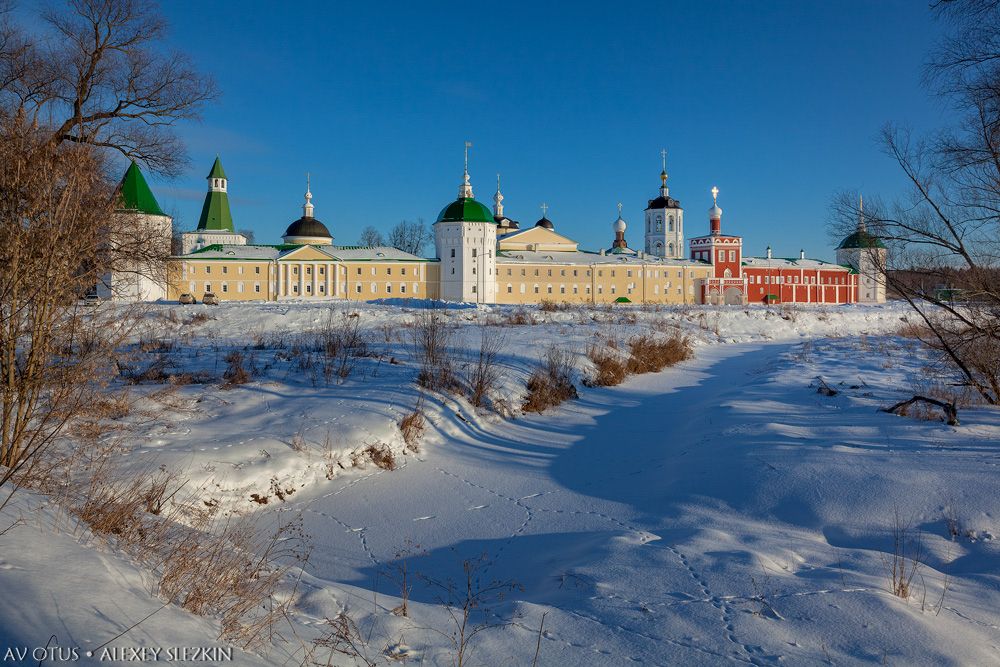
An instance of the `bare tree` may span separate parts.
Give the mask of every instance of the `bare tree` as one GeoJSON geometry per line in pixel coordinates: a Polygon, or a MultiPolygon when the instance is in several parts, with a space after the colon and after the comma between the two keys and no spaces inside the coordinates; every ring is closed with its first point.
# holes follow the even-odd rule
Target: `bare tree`
{"type": "Polygon", "coordinates": [[[421,218],[415,222],[404,220],[397,224],[390,232],[388,239],[388,245],[415,255],[420,255],[425,245],[432,239],[432,235],[421,218]]]}
{"type": "Polygon", "coordinates": [[[164,54],[155,42],[163,35],[164,22],[146,3],[135,0],[70,0],[65,9],[42,14],[51,34],[30,35],[11,21],[10,3],[0,0],[0,484],[24,478],[74,422],[88,418],[101,403],[92,397],[117,374],[116,355],[138,321],[137,308],[84,308],[78,299],[111,273],[128,273],[159,278],[170,250],[168,240],[132,216],[117,213],[114,183],[107,177],[109,152],[134,157],[162,173],[173,173],[184,159],[172,127],[177,121],[193,117],[215,91],[211,81],[195,73],[180,54],[164,54]]]}
{"type": "Polygon", "coordinates": [[[385,245],[384,239],[379,231],[372,226],[368,226],[363,229],[359,238],[358,245],[365,247],[376,247],[385,245]]]}
{"type": "Polygon", "coordinates": [[[888,291],[908,302],[922,324],[913,334],[940,354],[941,359],[958,377],[958,381],[974,389],[987,403],[1000,403],[1000,296],[998,239],[1000,235],[1000,3],[990,0],[942,0],[933,6],[952,31],[937,50],[927,71],[927,83],[955,108],[956,126],[924,140],[915,139],[907,130],[887,125],[880,138],[884,151],[898,165],[910,185],[908,194],[896,201],[887,202],[877,198],[865,199],[863,209],[855,195],[840,194],[832,205],[835,232],[839,237],[858,225],[858,232],[879,238],[889,252],[881,253],[873,241],[864,250],[867,260],[885,272],[888,291]]]}
{"type": "Polygon", "coordinates": [[[82,308],[79,299],[120,258],[113,256],[119,246],[107,242],[115,232],[112,187],[104,178],[100,157],[91,146],[53,147],[44,132],[26,125],[23,117],[0,127],[0,267],[0,407],[0,485],[28,470],[59,436],[66,425],[85,416],[99,404],[92,397],[115,371],[114,356],[136,320],[127,309],[82,308]]]}
{"type": "Polygon", "coordinates": [[[183,146],[171,127],[180,120],[196,118],[203,105],[217,95],[212,79],[197,73],[184,54],[164,51],[158,43],[165,34],[165,22],[150,4],[139,0],[70,0],[65,8],[51,8],[41,15],[51,34],[29,35],[2,15],[0,29],[0,112],[8,116],[23,113],[29,122],[46,128],[48,140],[55,144],[78,143],[109,149],[146,164],[150,169],[165,174],[176,174],[185,161],[183,146]]]}

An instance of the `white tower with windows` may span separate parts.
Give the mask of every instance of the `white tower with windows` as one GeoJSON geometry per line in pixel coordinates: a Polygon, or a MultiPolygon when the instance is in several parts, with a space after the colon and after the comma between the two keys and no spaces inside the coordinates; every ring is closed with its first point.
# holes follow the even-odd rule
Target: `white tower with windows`
{"type": "Polygon", "coordinates": [[[679,201],[670,197],[667,185],[666,158],[666,150],[660,152],[663,160],[663,169],[661,173],[661,184],[658,197],[649,201],[645,213],[645,252],[656,257],[683,259],[685,255],[683,227],[683,211],[679,201]]]}
{"type": "Polygon", "coordinates": [[[472,144],[466,141],[464,178],[459,190],[458,198],[443,209],[434,225],[436,254],[440,262],[440,296],[442,300],[459,302],[496,303],[496,271],[497,227],[493,212],[474,198],[468,170],[468,150],[472,144]]]}
{"type": "Polygon", "coordinates": [[[863,198],[859,198],[859,218],[856,231],[844,239],[835,250],[838,263],[852,268],[859,273],[857,298],[858,303],[884,303],[886,299],[886,285],[887,249],[880,239],[868,232],[863,205],[863,198]]]}

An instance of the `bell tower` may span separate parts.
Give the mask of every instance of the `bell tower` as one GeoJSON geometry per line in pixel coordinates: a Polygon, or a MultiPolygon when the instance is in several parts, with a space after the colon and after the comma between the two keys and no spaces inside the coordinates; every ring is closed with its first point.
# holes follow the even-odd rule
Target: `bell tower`
{"type": "Polygon", "coordinates": [[[679,201],[670,197],[667,184],[666,157],[667,153],[665,149],[661,151],[663,167],[660,175],[661,183],[658,197],[649,201],[645,213],[645,252],[656,257],[682,259],[685,255],[683,225],[683,211],[679,201]]]}

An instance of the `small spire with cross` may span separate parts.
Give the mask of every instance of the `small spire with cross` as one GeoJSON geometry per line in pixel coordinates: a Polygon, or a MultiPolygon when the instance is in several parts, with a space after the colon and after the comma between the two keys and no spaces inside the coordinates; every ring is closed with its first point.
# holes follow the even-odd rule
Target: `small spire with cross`
{"type": "Polygon", "coordinates": [[[866,230],[866,226],[864,214],[863,196],[859,194],[859,212],[858,231],[865,232],[866,230]]]}
{"type": "Polygon", "coordinates": [[[306,178],[307,176],[307,189],[305,195],[305,201],[303,208],[304,217],[310,218],[313,217],[314,206],[311,201],[312,197],[310,183],[310,175],[307,171],[306,178]]]}
{"type": "Polygon", "coordinates": [[[498,172],[497,177],[497,189],[493,199],[494,199],[494,215],[497,217],[503,217],[503,206],[502,202],[504,198],[501,192],[500,181],[500,175],[498,172]]]}
{"type": "Polygon", "coordinates": [[[713,197],[713,205],[717,205],[717,196],[719,192],[718,188],[714,185],[712,189],[711,188],[711,193],[713,197]]]}
{"type": "Polygon", "coordinates": [[[663,165],[663,169],[661,172],[661,186],[660,190],[661,196],[665,197],[668,196],[669,192],[666,185],[668,176],[666,170],[666,161],[667,153],[666,149],[662,149],[660,153],[661,155],[663,165]]]}
{"type": "Polygon", "coordinates": [[[620,202],[617,203],[618,213],[618,217],[621,218],[622,210],[624,205],[620,202]]]}
{"type": "Polygon", "coordinates": [[[543,213],[543,218],[545,218],[547,214],[547,211],[549,207],[548,204],[543,202],[540,206],[541,209],[543,213]]]}
{"type": "Polygon", "coordinates": [[[465,153],[464,160],[464,176],[463,183],[460,187],[459,198],[471,199],[474,197],[470,180],[468,169],[468,162],[469,150],[472,146],[471,141],[464,141],[464,148],[465,153]]]}

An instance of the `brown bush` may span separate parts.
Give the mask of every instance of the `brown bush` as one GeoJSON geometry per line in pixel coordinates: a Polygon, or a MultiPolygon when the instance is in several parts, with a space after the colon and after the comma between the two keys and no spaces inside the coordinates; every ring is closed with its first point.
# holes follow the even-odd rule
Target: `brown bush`
{"type": "Polygon", "coordinates": [[[570,310],[573,306],[567,302],[558,302],[547,300],[542,300],[539,306],[539,310],[543,312],[555,312],[570,310]]]}
{"type": "Polygon", "coordinates": [[[394,453],[385,443],[373,443],[360,450],[356,451],[351,454],[351,462],[353,466],[362,466],[366,459],[375,464],[378,468],[391,471],[397,469],[397,464],[394,453]]]}
{"type": "Polygon", "coordinates": [[[399,426],[405,443],[408,450],[415,453],[419,451],[419,440],[425,427],[425,418],[419,406],[411,412],[405,415],[399,423],[399,426]]]}
{"type": "Polygon", "coordinates": [[[449,347],[453,333],[448,326],[443,314],[432,309],[422,311],[411,329],[411,333],[414,349],[414,354],[420,366],[417,382],[423,387],[432,390],[455,390],[458,386],[453,369],[453,361],[449,347]]]}
{"type": "Polygon", "coordinates": [[[277,597],[279,586],[293,567],[300,567],[308,559],[307,536],[303,533],[301,516],[287,523],[280,524],[272,531],[262,531],[255,520],[227,518],[211,532],[186,530],[172,539],[161,566],[162,573],[158,588],[161,596],[195,614],[219,616],[222,625],[221,638],[248,649],[262,645],[269,640],[275,623],[286,615],[293,596],[277,597]]]}
{"type": "Polygon", "coordinates": [[[504,347],[505,337],[502,332],[484,326],[480,328],[481,345],[477,355],[469,366],[468,378],[469,392],[469,400],[474,407],[481,407],[486,403],[499,381],[501,372],[498,359],[504,347]]]}
{"type": "Polygon", "coordinates": [[[587,353],[588,357],[593,363],[595,367],[595,374],[588,380],[587,385],[598,387],[619,385],[627,377],[628,373],[626,366],[618,353],[607,345],[593,344],[588,349],[587,353]]]}
{"type": "Polygon", "coordinates": [[[528,393],[522,408],[526,412],[542,413],[545,409],[559,405],[567,400],[578,398],[578,393],[572,381],[572,376],[575,369],[574,360],[571,353],[554,346],[549,348],[539,368],[534,371],[527,382],[528,393]]]}
{"type": "Polygon", "coordinates": [[[526,309],[522,307],[519,307],[506,314],[504,318],[499,321],[503,324],[518,326],[529,325],[535,325],[537,322],[531,313],[526,309]]]}
{"type": "Polygon", "coordinates": [[[693,352],[689,339],[679,334],[665,339],[644,335],[636,336],[629,341],[630,354],[626,367],[629,373],[636,374],[655,372],[684,360],[691,358],[693,352]]]}
{"type": "Polygon", "coordinates": [[[229,387],[245,384],[251,381],[251,373],[244,365],[244,356],[242,352],[238,351],[232,351],[224,358],[227,363],[227,368],[222,376],[226,381],[225,387],[229,387]]]}

